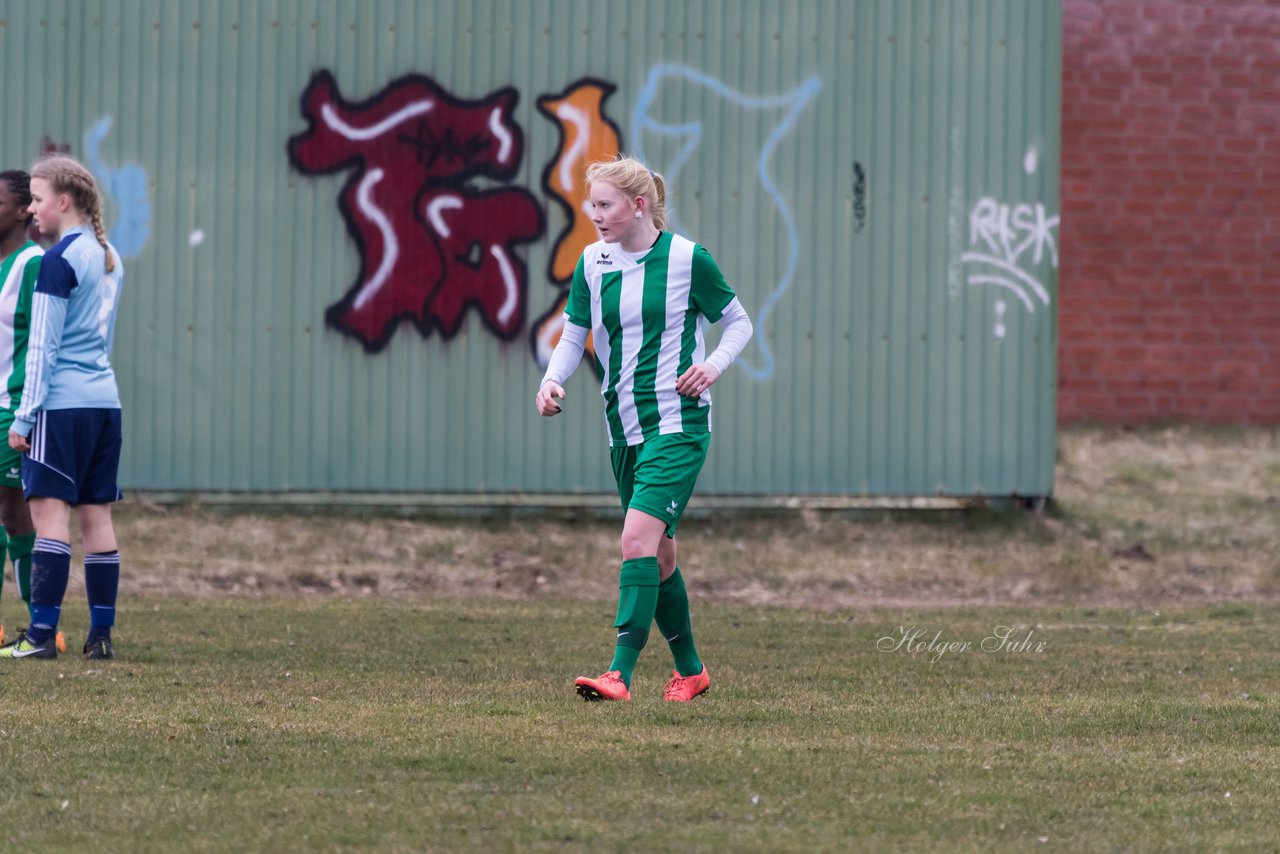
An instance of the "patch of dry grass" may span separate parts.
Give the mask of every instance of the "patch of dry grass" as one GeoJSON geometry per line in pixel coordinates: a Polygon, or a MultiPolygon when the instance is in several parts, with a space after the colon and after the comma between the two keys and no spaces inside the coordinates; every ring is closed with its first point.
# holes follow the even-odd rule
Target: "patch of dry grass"
{"type": "MultiPolygon", "coordinates": [[[[985,510],[864,514],[828,511],[706,516],[691,515],[681,527],[681,560],[693,597],[716,601],[838,607],[925,607],[1000,604],[1146,605],[1229,600],[1276,601],[1280,596],[1280,438],[1275,430],[1182,428],[1138,430],[1067,428],[1060,437],[1055,500],[1043,515],[985,510]]],[[[218,593],[382,596],[387,595],[612,598],[616,589],[618,522],[589,518],[455,520],[345,517],[334,514],[261,515],[126,502],[117,518],[129,585],[133,590],[218,593]]]]}

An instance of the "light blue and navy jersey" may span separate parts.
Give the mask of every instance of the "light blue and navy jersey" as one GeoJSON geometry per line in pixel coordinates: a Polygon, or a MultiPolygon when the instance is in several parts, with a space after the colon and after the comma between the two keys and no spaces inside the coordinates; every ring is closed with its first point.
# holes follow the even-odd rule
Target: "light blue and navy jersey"
{"type": "Polygon", "coordinates": [[[58,243],[43,256],[34,294],[22,402],[15,415],[13,429],[24,437],[30,434],[38,411],[79,408],[119,409],[121,405],[110,357],[123,274],[118,254],[111,247],[116,263],[112,273],[105,272],[106,253],[91,231],[81,226],[68,230],[58,243]]]}

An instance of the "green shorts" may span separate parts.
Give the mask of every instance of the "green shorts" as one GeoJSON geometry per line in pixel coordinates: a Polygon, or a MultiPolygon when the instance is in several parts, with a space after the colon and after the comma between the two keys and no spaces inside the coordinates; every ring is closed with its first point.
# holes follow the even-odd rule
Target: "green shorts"
{"type": "Polygon", "coordinates": [[[665,522],[667,537],[674,537],[678,523],[691,496],[698,476],[705,461],[710,441],[710,433],[679,433],[653,437],[637,445],[611,447],[612,465],[623,509],[636,509],[665,522]]]}
{"type": "Polygon", "coordinates": [[[21,470],[21,463],[22,455],[10,446],[8,438],[14,419],[14,413],[4,410],[0,410],[0,486],[22,489],[21,470]]]}

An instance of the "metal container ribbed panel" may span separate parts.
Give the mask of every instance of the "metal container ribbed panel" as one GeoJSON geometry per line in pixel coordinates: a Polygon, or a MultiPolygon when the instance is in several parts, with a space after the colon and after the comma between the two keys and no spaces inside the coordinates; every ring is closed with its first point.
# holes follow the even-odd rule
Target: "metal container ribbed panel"
{"type": "Polygon", "coordinates": [[[635,152],[668,177],[676,230],[708,247],[756,320],[756,338],[715,391],[714,444],[698,493],[741,497],[1047,495],[1053,487],[1061,9],[1057,0],[757,0],[626,2],[223,0],[102,0],[84,3],[0,1],[4,168],[27,165],[45,147],[64,147],[90,164],[107,190],[108,225],[128,270],[114,354],[126,411],[125,487],[142,490],[452,494],[480,496],[609,494],[612,488],[595,378],[584,365],[570,383],[566,413],[552,421],[535,415],[531,400],[541,374],[535,330],[565,292],[555,259],[574,256],[573,195],[555,182],[575,169],[572,141],[635,152]],[[417,296],[406,320],[361,325],[352,299],[385,271],[374,305],[399,286],[417,296]],[[308,92],[316,115],[343,116],[352,136],[308,148],[308,92]],[[464,232],[432,256],[440,216],[464,232]],[[505,286],[507,304],[467,305],[505,286]],[[430,117],[412,111],[434,98],[430,117]]]}

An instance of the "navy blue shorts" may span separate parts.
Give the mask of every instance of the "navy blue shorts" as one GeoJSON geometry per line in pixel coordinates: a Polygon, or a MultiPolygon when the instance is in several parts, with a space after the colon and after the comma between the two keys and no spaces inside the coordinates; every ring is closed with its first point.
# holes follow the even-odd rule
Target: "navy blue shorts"
{"type": "Polygon", "coordinates": [[[31,451],[22,458],[22,481],[26,498],[47,497],[58,498],[72,505],[112,503],[123,498],[117,480],[122,441],[121,409],[82,408],[40,411],[30,437],[31,451]]]}

